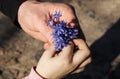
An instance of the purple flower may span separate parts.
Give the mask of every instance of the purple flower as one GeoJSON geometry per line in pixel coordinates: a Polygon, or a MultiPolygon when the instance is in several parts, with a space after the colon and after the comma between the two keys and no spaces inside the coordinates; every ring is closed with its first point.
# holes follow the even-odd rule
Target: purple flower
{"type": "Polygon", "coordinates": [[[55,14],[50,15],[52,16],[52,20],[56,19],[62,16],[59,10],[58,13],[56,10],[55,14]]]}
{"type": "Polygon", "coordinates": [[[52,14],[51,17],[53,17],[49,20],[49,24],[52,29],[53,29],[52,36],[54,40],[53,42],[55,46],[57,52],[58,51],[59,51],[64,47],[68,45],[69,45],[69,41],[73,40],[74,39],[79,38],[78,29],[77,27],[72,28],[68,27],[66,26],[68,26],[66,22],[62,21],[58,21],[57,23],[54,23],[54,20],[60,18],[58,17],[62,16],[59,10],[58,13],[56,10],[55,14],[52,14]]]}

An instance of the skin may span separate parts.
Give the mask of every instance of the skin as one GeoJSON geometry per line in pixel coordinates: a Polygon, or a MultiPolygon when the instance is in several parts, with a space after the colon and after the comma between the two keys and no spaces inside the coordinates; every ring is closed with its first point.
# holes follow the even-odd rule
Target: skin
{"type": "Polygon", "coordinates": [[[71,45],[69,46],[64,48],[59,54],[56,54],[54,47],[52,44],[52,38],[51,36],[52,30],[48,24],[49,18],[50,20],[50,15],[54,13],[59,10],[61,11],[62,15],[59,20],[63,20],[68,23],[71,27],[75,27],[74,26],[79,24],[78,21],[76,23],[77,18],[74,11],[73,10],[69,5],[61,3],[42,2],[37,2],[36,0],[28,0],[21,4],[18,11],[18,21],[21,26],[22,29],[28,34],[35,38],[44,42],[45,42],[44,47],[46,50],[43,55],[38,64],[36,70],[39,74],[46,78],[51,79],[57,79],[61,78],[70,73],[77,73],[82,71],[89,62],[90,64],[91,58],[88,56],[90,55],[90,51],[87,46],[84,40],[81,39],[77,40],[73,40],[74,45],[78,46],[79,48],[79,49],[76,53],[73,51],[73,47],[75,46],[71,45]],[[56,72],[61,72],[57,74],[56,73],[56,72]],[[64,67],[61,66],[65,65],[64,66],[64,67]],[[62,63],[57,63],[60,62],[62,63]],[[60,69],[63,68],[62,70],[60,69]],[[64,59],[64,63],[63,61],[64,59]]]}
{"type": "Polygon", "coordinates": [[[68,74],[74,71],[74,70],[79,67],[78,66],[82,67],[78,70],[81,71],[84,69],[84,65],[88,65],[86,64],[90,63],[91,59],[89,58],[90,52],[85,42],[81,39],[75,39],[77,40],[73,40],[77,42],[76,46],[77,44],[78,48],[80,49],[75,52],[73,51],[74,47],[73,43],[71,41],[70,45],[67,45],[69,46],[63,48],[61,52],[57,53],[56,52],[54,46],[52,45],[45,51],[40,59],[38,64],[36,70],[41,76],[47,79],[60,79],[67,75],[68,74]],[[88,58],[88,60],[87,62],[83,62],[87,59],[85,58],[88,58]]]}
{"type": "Polygon", "coordinates": [[[77,20],[76,16],[73,10],[69,5],[61,3],[57,3],[45,2],[38,2],[34,0],[29,0],[31,1],[27,1],[22,4],[19,8],[18,13],[18,19],[19,23],[24,31],[33,37],[44,42],[45,42],[44,48],[47,49],[52,42],[52,38],[51,36],[52,30],[48,24],[49,18],[50,20],[50,15],[56,13],[54,12],[59,10],[62,14],[62,15],[59,20],[63,20],[71,26],[71,27],[77,24],[78,23],[76,23],[72,21],[77,20]]]}

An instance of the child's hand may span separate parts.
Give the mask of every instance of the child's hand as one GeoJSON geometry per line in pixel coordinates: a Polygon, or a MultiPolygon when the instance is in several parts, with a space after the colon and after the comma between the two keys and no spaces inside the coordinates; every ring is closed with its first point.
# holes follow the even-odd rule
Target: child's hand
{"type": "Polygon", "coordinates": [[[50,46],[43,54],[37,66],[36,71],[42,76],[48,79],[59,79],[65,76],[73,71],[75,71],[76,68],[81,67],[78,71],[81,72],[79,71],[83,70],[84,66],[88,64],[89,62],[90,64],[91,59],[89,58],[88,60],[88,58],[90,54],[90,52],[87,46],[84,41],[80,39],[75,39],[77,40],[74,40],[79,49],[78,51],[74,52],[73,51],[74,47],[72,43],[66,47],[64,47],[62,51],[58,53],[55,50],[54,46],[50,46]]]}

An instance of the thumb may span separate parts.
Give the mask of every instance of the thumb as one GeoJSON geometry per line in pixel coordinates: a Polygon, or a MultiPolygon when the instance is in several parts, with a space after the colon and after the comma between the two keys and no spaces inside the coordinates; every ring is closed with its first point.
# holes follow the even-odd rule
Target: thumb
{"type": "Polygon", "coordinates": [[[44,51],[46,52],[43,53],[43,57],[50,58],[54,56],[56,52],[54,45],[50,45],[48,49],[44,51]]]}
{"type": "Polygon", "coordinates": [[[46,50],[50,47],[50,43],[46,42],[44,45],[44,49],[46,50]]]}

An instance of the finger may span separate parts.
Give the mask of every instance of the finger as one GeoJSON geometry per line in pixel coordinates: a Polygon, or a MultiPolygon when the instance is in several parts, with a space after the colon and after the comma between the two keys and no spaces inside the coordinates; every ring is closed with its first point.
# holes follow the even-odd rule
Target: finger
{"type": "Polygon", "coordinates": [[[69,7],[65,9],[64,7],[64,10],[60,11],[62,12],[62,17],[61,15],[60,20],[64,20],[65,22],[69,23],[74,19],[76,19],[76,16],[72,9],[69,7]],[[68,12],[70,13],[65,13],[68,12]]]}
{"type": "Polygon", "coordinates": [[[72,28],[78,26],[79,26],[79,21],[78,23],[77,17],[76,19],[72,19],[68,24],[68,26],[70,26],[72,28]]]}
{"type": "Polygon", "coordinates": [[[77,18],[75,16],[69,15],[71,17],[67,17],[65,14],[65,16],[61,16],[60,18],[61,22],[63,19],[67,24],[68,26],[73,27],[74,27],[76,23],[73,21],[77,18]]]}
{"type": "Polygon", "coordinates": [[[81,68],[80,68],[72,72],[71,74],[79,73],[83,71],[85,68],[85,67],[81,68]]]}
{"type": "Polygon", "coordinates": [[[74,28],[75,27],[75,23],[71,22],[67,25],[71,28],[74,28]]]}
{"type": "Polygon", "coordinates": [[[50,46],[50,42],[49,44],[48,42],[44,44],[44,49],[47,50],[50,46]]]}
{"type": "Polygon", "coordinates": [[[43,53],[43,57],[50,58],[51,58],[55,55],[56,51],[54,45],[52,45],[43,53]]]}
{"type": "Polygon", "coordinates": [[[79,50],[74,54],[73,61],[75,64],[80,64],[90,55],[90,51],[87,46],[85,42],[84,41],[79,39],[80,40],[76,40],[76,45],[78,46],[79,50]]]}
{"type": "Polygon", "coordinates": [[[91,57],[89,57],[77,68],[82,68],[89,64],[89,62],[90,64],[92,60],[91,57]]]}
{"type": "Polygon", "coordinates": [[[87,45],[83,39],[74,39],[73,41],[76,46],[78,46],[79,49],[88,49],[89,50],[87,45]]]}
{"type": "Polygon", "coordinates": [[[84,70],[86,65],[88,65],[91,61],[91,57],[90,57],[84,61],[81,65],[79,65],[77,69],[72,72],[72,74],[77,73],[78,73],[84,70]]]}
{"type": "Polygon", "coordinates": [[[79,51],[77,51],[73,57],[73,63],[76,65],[81,65],[79,64],[83,63],[84,60],[88,57],[90,53],[88,52],[86,52],[83,50],[79,51]]]}
{"type": "Polygon", "coordinates": [[[60,56],[64,58],[71,58],[73,55],[73,50],[74,48],[73,43],[70,43],[68,46],[64,47],[60,53],[60,56]]]}

